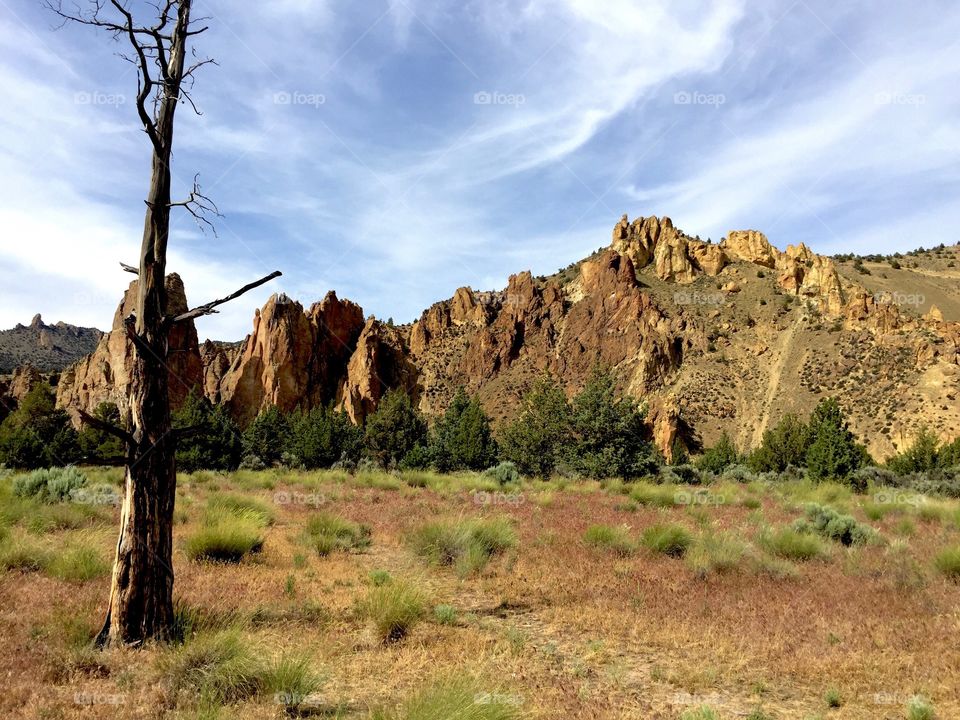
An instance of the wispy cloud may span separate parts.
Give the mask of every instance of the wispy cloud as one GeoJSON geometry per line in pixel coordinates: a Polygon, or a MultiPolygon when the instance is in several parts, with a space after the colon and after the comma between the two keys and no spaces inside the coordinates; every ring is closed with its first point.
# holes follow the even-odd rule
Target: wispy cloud
{"type": "MultiPolygon", "coordinates": [[[[170,267],[184,275],[191,300],[199,302],[278,267],[285,277],[202,323],[201,335],[239,337],[249,330],[253,306],[280,289],[308,303],[333,288],[379,315],[405,321],[458,286],[495,287],[520,268],[549,273],[606,243],[618,214],[669,214],[687,231],[717,238],[734,227],[758,227],[781,245],[802,240],[821,250],[902,248],[954,240],[946,230],[958,221],[958,97],[960,10],[944,1],[907,9],[893,3],[776,0],[760,7],[742,0],[709,3],[613,0],[599,8],[587,0],[386,1],[345,6],[324,0],[284,0],[238,8],[225,0],[197,0],[197,12],[213,17],[197,51],[217,58],[221,66],[205,68],[195,92],[204,116],[180,115],[175,186],[185,192],[195,172],[225,214],[216,236],[202,234],[187,216],[175,219],[170,267]]],[[[1,326],[27,321],[38,310],[48,318],[106,326],[126,281],[115,263],[136,257],[148,167],[148,151],[131,105],[136,79],[107,38],[77,27],[51,33],[52,19],[35,7],[0,14],[0,246],[3,252],[1,326]]]]}

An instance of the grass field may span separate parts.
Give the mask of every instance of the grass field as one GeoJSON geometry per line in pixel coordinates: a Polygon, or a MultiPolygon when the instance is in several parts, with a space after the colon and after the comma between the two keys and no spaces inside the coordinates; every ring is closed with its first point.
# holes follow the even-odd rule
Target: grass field
{"type": "MultiPolygon", "coordinates": [[[[860,497],[837,485],[726,483],[702,487],[528,481],[505,489],[483,476],[275,471],[181,475],[178,493],[175,566],[180,640],[168,644],[97,652],[89,646],[104,612],[118,510],[101,491],[96,502],[48,504],[13,496],[10,476],[0,483],[0,716],[38,718],[276,718],[290,716],[411,720],[539,718],[826,719],[960,718],[960,503],[875,488],[860,497]]],[[[118,484],[119,470],[86,469],[92,484],[118,484]]]]}

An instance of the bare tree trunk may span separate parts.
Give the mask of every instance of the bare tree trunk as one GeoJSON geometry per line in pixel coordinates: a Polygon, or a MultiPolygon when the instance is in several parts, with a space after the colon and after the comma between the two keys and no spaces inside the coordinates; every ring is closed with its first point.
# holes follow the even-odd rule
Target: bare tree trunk
{"type": "Polygon", "coordinates": [[[190,0],[181,0],[174,30],[156,117],[151,179],[141,249],[135,323],[127,328],[135,341],[129,403],[133,439],[126,470],[126,486],[107,616],[99,638],[101,643],[140,643],[147,639],[168,637],[174,622],[173,593],[173,517],[176,493],[175,440],[172,434],[167,365],[170,322],[166,314],[166,255],[171,209],[171,178],[170,163],[175,112],[177,108],[190,15],[190,0]]]}
{"type": "Polygon", "coordinates": [[[208,28],[191,29],[191,0],[164,0],[148,3],[157,13],[155,25],[138,25],[124,0],[94,0],[85,12],[80,6],[65,12],[62,0],[45,0],[46,7],[66,21],[108,30],[116,38],[125,37],[136,55],[123,58],[137,66],[139,83],[136,106],[139,118],[153,148],[152,171],[138,269],[121,263],[122,269],[139,275],[135,316],[124,319],[126,332],[134,347],[130,386],[128,431],[82,412],[83,421],[122,438],[127,448],[125,490],[108,610],[97,644],[140,644],[147,640],[169,638],[174,626],[173,589],[174,580],[172,527],[176,493],[176,444],[179,437],[197,429],[172,430],[168,383],[168,337],[173,324],[216,312],[215,308],[280,275],[279,270],[230,294],[175,317],[167,316],[166,257],[171,208],[183,207],[199,222],[212,226],[205,213],[220,214],[212,201],[201,193],[196,179],[187,201],[171,202],[171,160],[174,132],[174,118],[178,104],[186,102],[197,111],[189,92],[195,71],[214,60],[201,58],[185,68],[186,48],[189,38],[203,33],[208,28]]]}

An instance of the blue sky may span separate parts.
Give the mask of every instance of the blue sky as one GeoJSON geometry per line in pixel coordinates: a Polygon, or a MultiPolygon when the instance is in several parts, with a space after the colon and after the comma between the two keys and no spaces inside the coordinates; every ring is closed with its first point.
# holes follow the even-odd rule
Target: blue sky
{"type": "MultiPolygon", "coordinates": [[[[903,250],[960,240],[960,4],[945,1],[725,0],[432,0],[277,0],[246,3],[197,0],[194,13],[212,17],[196,48],[220,63],[201,70],[194,93],[203,116],[180,109],[174,167],[176,194],[187,195],[194,173],[225,215],[214,238],[181,212],[171,236],[169,269],[182,273],[193,304],[212,299],[276,268],[285,276],[199,323],[200,336],[237,340],[250,330],[253,309],[278,290],[308,304],[333,289],[380,317],[405,321],[464,284],[481,290],[503,287],[509,274],[524,269],[547,274],[606,244],[619,215],[668,215],[688,233],[718,240],[732,229],[759,228],[779,247],[803,241],[819,252],[903,250]]],[[[134,109],[135,76],[108,35],[77,26],[60,29],[37,0],[0,0],[0,328],[31,320],[31,315],[106,328],[128,278],[117,266],[138,256],[149,155],[134,109]]]]}

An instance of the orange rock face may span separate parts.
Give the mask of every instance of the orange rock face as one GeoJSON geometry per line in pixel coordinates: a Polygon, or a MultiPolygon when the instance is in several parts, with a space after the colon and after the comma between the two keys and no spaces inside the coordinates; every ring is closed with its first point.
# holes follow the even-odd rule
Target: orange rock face
{"type": "MultiPolygon", "coordinates": [[[[62,374],[57,389],[57,405],[70,411],[81,409],[91,411],[101,402],[114,402],[124,417],[128,411],[127,400],[134,347],[126,334],[123,321],[136,307],[136,279],[130,285],[114,317],[111,331],[104,336],[94,352],[68,368],[62,374]]],[[[172,326],[169,337],[169,390],[171,406],[175,409],[180,406],[194,387],[203,387],[203,370],[196,329],[192,320],[172,326]]],[[[175,315],[188,309],[183,283],[178,275],[172,273],[166,277],[167,314],[175,315]]]]}

